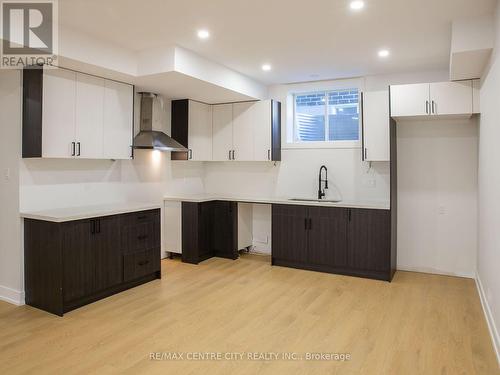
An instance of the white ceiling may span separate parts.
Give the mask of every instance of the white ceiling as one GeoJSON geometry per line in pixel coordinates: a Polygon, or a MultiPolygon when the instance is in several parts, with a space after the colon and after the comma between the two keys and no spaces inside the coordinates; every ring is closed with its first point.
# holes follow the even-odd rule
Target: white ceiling
{"type": "Polygon", "coordinates": [[[83,0],[59,0],[59,21],[64,24],[95,37],[134,51],[175,44],[191,50],[205,57],[265,83],[285,83],[421,70],[448,69],[452,20],[465,17],[482,15],[493,12],[496,0],[365,0],[365,9],[355,13],[349,10],[349,0],[83,0]],[[196,32],[200,27],[210,30],[211,38],[205,41],[197,39],[196,32]],[[391,50],[391,56],[383,61],[377,57],[377,50],[383,47],[391,50]],[[265,62],[273,65],[272,72],[263,72],[260,67],[265,62]]]}

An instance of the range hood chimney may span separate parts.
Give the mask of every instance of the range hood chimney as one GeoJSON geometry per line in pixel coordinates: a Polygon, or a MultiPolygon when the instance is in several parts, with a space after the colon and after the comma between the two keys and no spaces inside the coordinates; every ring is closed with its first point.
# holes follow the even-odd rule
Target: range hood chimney
{"type": "Polygon", "coordinates": [[[154,100],[158,95],[153,93],[145,92],[140,92],[141,97],[140,114],[140,131],[134,139],[133,144],[133,149],[161,150],[159,151],[188,151],[185,147],[163,132],[153,130],[153,122],[154,100]]]}

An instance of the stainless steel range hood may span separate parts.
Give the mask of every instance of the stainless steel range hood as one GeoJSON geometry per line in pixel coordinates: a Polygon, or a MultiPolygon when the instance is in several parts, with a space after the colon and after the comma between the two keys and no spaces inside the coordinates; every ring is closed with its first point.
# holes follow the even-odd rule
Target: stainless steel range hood
{"type": "Polygon", "coordinates": [[[144,149],[166,151],[188,151],[185,147],[163,132],[153,130],[153,121],[154,101],[157,96],[157,94],[145,92],[140,92],[141,97],[140,116],[140,131],[134,139],[133,144],[133,149],[144,149]]]}

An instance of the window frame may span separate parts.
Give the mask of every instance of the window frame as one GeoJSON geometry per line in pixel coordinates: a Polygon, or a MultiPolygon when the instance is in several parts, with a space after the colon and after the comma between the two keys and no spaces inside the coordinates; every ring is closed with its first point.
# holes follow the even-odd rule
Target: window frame
{"type": "MultiPolygon", "coordinates": [[[[291,100],[292,108],[292,142],[287,142],[284,148],[362,148],[362,108],[361,104],[362,88],[358,85],[354,84],[350,86],[325,88],[319,88],[311,90],[289,92],[289,96],[291,100]],[[328,112],[329,108],[328,101],[328,97],[329,93],[339,91],[343,91],[347,90],[358,90],[358,98],[357,107],[359,116],[358,123],[358,140],[339,140],[317,141],[300,141],[298,138],[298,134],[296,118],[296,96],[307,95],[311,95],[320,93],[324,93],[325,97],[325,139],[329,132],[329,117],[328,112]]],[[[343,106],[347,107],[352,106],[353,103],[344,103],[336,106],[343,106]]]]}

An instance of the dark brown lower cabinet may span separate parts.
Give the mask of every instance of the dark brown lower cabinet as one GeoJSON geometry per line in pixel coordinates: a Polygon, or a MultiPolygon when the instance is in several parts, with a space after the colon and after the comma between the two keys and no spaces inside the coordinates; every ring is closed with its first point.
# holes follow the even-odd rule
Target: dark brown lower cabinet
{"type": "MultiPolygon", "coordinates": [[[[66,302],[76,300],[92,293],[95,289],[95,250],[93,246],[91,229],[93,221],[86,220],[61,223],[62,243],[61,249],[63,262],[62,268],[63,276],[63,301],[66,302]]],[[[25,225],[34,226],[38,225],[36,220],[32,222],[25,222],[25,225]]],[[[35,250],[31,247],[26,250],[29,252],[35,250]]]]}
{"type": "Polygon", "coordinates": [[[348,252],[349,260],[349,267],[356,270],[386,274],[390,272],[391,264],[391,250],[390,212],[386,210],[360,209],[350,209],[349,232],[349,248],[348,252]]]}
{"type": "Polygon", "coordinates": [[[395,251],[395,246],[391,248],[391,216],[389,210],[327,207],[316,207],[293,205],[272,205],[272,264],[297,268],[371,278],[390,281],[395,271],[391,265],[391,251],[395,251]]]}
{"type": "Polygon", "coordinates": [[[347,240],[347,227],[348,209],[340,208],[309,207],[308,209],[308,257],[307,262],[314,265],[334,267],[342,268],[347,266],[348,255],[347,240]]]}
{"type": "Polygon", "coordinates": [[[120,246],[117,246],[117,239],[120,239],[121,225],[121,220],[120,216],[102,217],[95,222],[96,230],[94,236],[94,253],[95,267],[95,290],[100,291],[119,284],[123,281],[123,251],[120,246]]]}
{"type": "Polygon", "coordinates": [[[210,245],[213,256],[231,259],[237,259],[239,255],[237,247],[238,243],[237,240],[237,221],[238,217],[237,210],[237,202],[225,201],[215,201],[211,203],[211,216],[209,228],[210,234],[210,245]]]}
{"type": "Polygon", "coordinates": [[[29,219],[25,219],[25,299],[27,304],[61,316],[68,311],[121,291],[161,277],[160,266],[160,209],[59,223],[29,219]]]}
{"type": "Polygon", "coordinates": [[[282,261],[291,262],[302,263],[306,262],[308,258],[307,239],[307,209],[305,206],[285,205],[272,205],[272,249],[273,259],[278,259],[282,261]]]}
{"type": "Polygon", "coordinates": [[[202,261],[215,256],[233,259],[238,259],[237,242],[237,203],[226,201],[210,201],[201,203],[193,202],[182,202],[182,261],[188,263],[197,264],[202,261]]]}
{"type": "Polygon", "coordinates": [[[188,202],[182,202],[182,261],[188,263],[196,264],[213,256],[212,255],[209,244],[210,242],[210,233],[209,229],[211,212],[209,202],[204,203],[188,202]]]}

